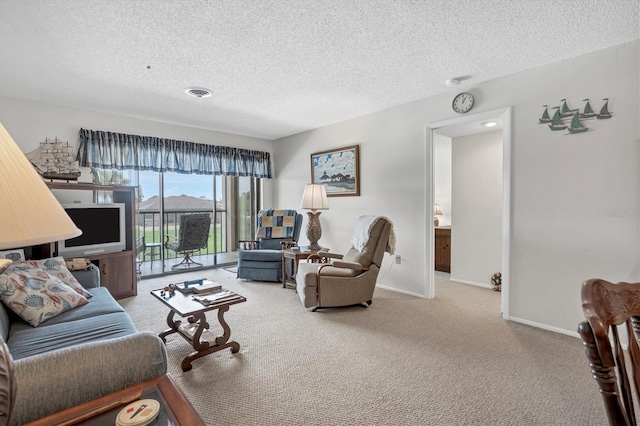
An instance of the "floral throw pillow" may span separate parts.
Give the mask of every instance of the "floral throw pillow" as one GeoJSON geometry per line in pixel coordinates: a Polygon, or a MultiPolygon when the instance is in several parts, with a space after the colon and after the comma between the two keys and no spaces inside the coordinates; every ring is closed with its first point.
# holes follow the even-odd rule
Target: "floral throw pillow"
{"type": "Polygon", "coordinates": [[[34,327],[64,312],[88,303],[88,299],[83,296],[54,276],[41,269],[35,268],[26,268],[23,263],[21,268],[15,268],[12,264],[0,277],[0,298],[5,305],[34,327]]]}
{"type": "MultiPolygon", "coordinates": [[[[22,265],[26,265],[31,268],[36,268],[41,269],[54,276],[83,296],[90,299],[93,295],[82,286],[68,269],[65,261],[63,257],[55,257],[53,258],[38,260],[29,260],[21,263],[22,265]]],[[[19,263],[14,267],[19,267],[19,263]]]]}

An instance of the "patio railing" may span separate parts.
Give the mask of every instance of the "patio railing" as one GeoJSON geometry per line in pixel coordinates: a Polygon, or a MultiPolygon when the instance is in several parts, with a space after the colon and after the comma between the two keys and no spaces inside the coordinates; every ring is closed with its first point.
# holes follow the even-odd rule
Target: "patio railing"
{"type": "MultiPolygon", "coordinates": [[[[160,212],[156,211],[136,211],[136,236],[139,242],[144,235],[148,252],[150,248],[160,247],[155,253],[159,258],[159,250],[164,250],[164,259],[175,259],[182,256],[171,250],[164,249],[164,242],[160,230],[161,223],[160,218],[160,212]]],[[[227,252],[229,245],[226,237],[227,217],[227,212],[223,210],[221,211],[216,211],[215,219],[212,223],[209,235],[209,241],[207,247],[202,249],[195,253],[195,255],[203,255],[223,253],[227,252]]],[[[188,211],[170,211],[164,213],[164,232],[165,238],[169,235],[177,238],[179,233],[179,227],[180,217],[185,214],[204,213],[214,214],[210,211],[198,211],[190,210],[188,211]]],[[[138,257],[141,261],[143,254],[139,253],[138,257]]],[[[151,252],[146,255],[153,254],[151,252]]]]}

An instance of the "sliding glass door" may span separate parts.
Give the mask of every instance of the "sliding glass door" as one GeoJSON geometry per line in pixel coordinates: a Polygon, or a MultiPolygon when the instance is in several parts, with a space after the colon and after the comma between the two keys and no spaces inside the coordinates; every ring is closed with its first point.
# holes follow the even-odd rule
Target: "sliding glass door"
{"type": "MultiPolygon", "coordinates": [[[[185,270],[171,268],[184,260],[184,254],[167,248],[165,244],[167,240],[173,241],[180,235],[180,216],[192,214],[208,214],[212,217],[207,246],[191,254],[192,259],[206,267],[214,267],[237,262],[238,239],[254,239],[255,215],[257,207],[259,179],[244,177],[231,177],[146,171],[117,171],[114,176],[119,180],[116,184],[134,185],[138,186],[136,218],[138,260],[138,272],[141,277],[156,276],[185,270]]],[[[111,171],[100,171],[106,176],[112,176],[111,171]]]]}

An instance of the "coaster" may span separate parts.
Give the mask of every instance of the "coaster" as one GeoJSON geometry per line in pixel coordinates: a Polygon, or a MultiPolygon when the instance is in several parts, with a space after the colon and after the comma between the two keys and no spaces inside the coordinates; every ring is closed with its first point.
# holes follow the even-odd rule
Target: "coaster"
{"type": "Polygon", "coordinates": [[[152,422],[158,415],[160,410],[160,406],[159,402],[153,399],[144,399],[142,400],[135,401],[122,409],[118,414],[116,421],[116,426],[145,426],[152,422]]]}

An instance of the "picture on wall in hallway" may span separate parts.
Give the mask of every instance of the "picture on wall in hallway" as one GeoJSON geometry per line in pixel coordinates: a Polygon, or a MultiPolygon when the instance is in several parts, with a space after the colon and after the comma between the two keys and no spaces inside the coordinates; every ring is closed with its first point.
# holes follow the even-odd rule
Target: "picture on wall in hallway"
{"type": "Polygon", "coordinates": [[[355,145],[342,148],[335,149],[311,154],[311,181],[315,184],[324,184],[326,188],[327,196],[360,196],[359,167],[359,146],[355,145]]]}
{"type": "Polygon", "coordinates": [[[583,99],[586,103],[581,113],[579,108],[573,109],[568,106],[567,99],[560,99],[561,105],[550,107],[554,111],[552,117],[549,112],[549,105],[543,105],[544,109],[542,115],[538,120],[539,124],[547,124],[550,130],[555,131],[569,131],[564,135],[582,133],[593,130],[593,124],[587,122],[587,120],[597,119],[598,120],[609,119],[614,114],[608,110],[609,98],[603,98],[604,103],[600,109],[600,112],[595,112],[591,106],[589,98],[583,99]]]}

